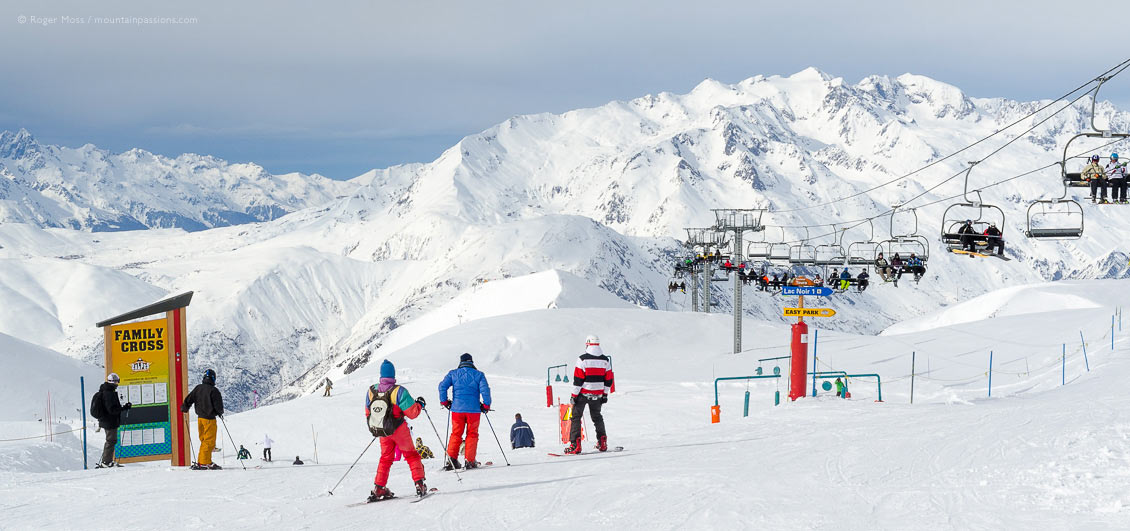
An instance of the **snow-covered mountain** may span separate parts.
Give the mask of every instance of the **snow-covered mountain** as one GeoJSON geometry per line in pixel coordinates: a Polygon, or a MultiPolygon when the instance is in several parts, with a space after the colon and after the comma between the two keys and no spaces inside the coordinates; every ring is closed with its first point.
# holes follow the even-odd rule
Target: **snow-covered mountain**
{"type": "Polygon", "coordinates": [[[356,183],[336,181],[318,175],[286,174],[273,176],[258,165],[247,163],[233,164],[213,157],[190,154],[169,158],[138,149],[113,154],[89,144],[76,148],[40,144],[30,133],[22,130],[0,132],[0,223],[27,223],[42,227],[61,227],[93,231],[110,231],[178,227],[189,231],[275,219],[292,211],[321,204],[349,193],[356,187],[356,183]]]}
{"type": "MultiPolygon", "coordinates": [[[[449,320],[456,298],[489,282],[553,271],[527,290],[530,304],[485,313],[491,315],[544,306],[557,283],[576,293],[583,281],[640,307],[687,310],[687,296],[668,296],[665,286],[681,248],[682,227],[711,225],[710,208],[768,206],[779,211],[805,207],[865,190],[953,152],[1035,110],[1041,103],[967,97],[958,88],[920,76],[869,77],[853,86],[811,68],[789,77],[756,77],[731,85],[707,80],[687,95],[660,94],[573,112],[516,117],[463,140],[432,162],[375,170],[355,179],[349,195],[267,222],[188,233],[176,229],[98,233],[8,224],[0,227],[0,289],[23,293],[15,284],[42,286],[26,298],[46,320],[58,319],[49,340],[27,333],[28,327],[0,328],[1,332],[93,361],[100,357],[100,337],[68,298],[77,296],[41,274],[85,266],[122,287],[114,305],[194,289],[189,328],[193,365],[216,367],[237,381],[231,388],[238,404],[247,404],[251,392],[308,392],[327,371],[363,366],[400,328],[420,318],[449,320]]],[[[1002,206],[1011,262],[973,260],[943,252],[938,239],[944,202],[917,210],[918,231],[932,241],[929,271],[921,285],[877,285],[866,293],[835,296],[826,302],[840,313],[820,326],[876,334],[893,323],[1009,285],[1067,278],[1123,278],[1127,273],[1125,208],[1085,205],[1088,232],[1076,242],[1035,242],[1020,236],[1029,200],[1061,194],[1058,175],[1048,172],[984,190],[984,200],[1002,206]]],[[[765,223],[794,226],[834,223],[874,216],[917,195],[961,170],[965,160],[977,160],[1035,121],[908,179],[833,205],[766,216],[765,223]]],[[[1089,105],[1065,110],[999,154],[985,160],[972,175],[972,189],[1057,161],[1066,138],[1087,128],[1089,105]]],[[[779,321],[786,299],[747,290],[744,307],[750,317],[779,321]]],[[[892,220],[880,218],[867,229],[846,232],[843,241],[886,239],[892,220]]],[[[1130,128],[1127,114],[1101,102],[1098,122],[1122,130],[1130,128]]],[[[957,178],[909,205],[924,204],[962,191],[957,178]]],[[[714,284],[715,311],[730,311],[729,285],[714,284]]],[[[766,238],[805,238],[805,230],[766,231],[766,238]]],[[[120,313],[111,303],[96,302],[100,319],[120,313]]],[[[911,217],[894,219],[895,231],[905,231],[911,217]]],[[[832,243],[814,227],[811,243],[832,243]]],[[[16,316],[0,306],[0,326],[16,316]]],[[[746,345],[755,346],[762,338],[747,336],[746,345]]]]}

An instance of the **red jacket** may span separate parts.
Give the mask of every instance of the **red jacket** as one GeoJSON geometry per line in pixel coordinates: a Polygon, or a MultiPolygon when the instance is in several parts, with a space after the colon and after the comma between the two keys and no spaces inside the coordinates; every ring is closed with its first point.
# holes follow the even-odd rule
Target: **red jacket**
{"type": "Polygon", "coordinates": [[[572,396],[585,395],[591,397],[600,397],[610,392],[614,387],[614,376],[609,358],[603,352],[599,345],[589,345],[586,349],[586,353],[579,357],[575,366],[574,372],[572,396]]]}

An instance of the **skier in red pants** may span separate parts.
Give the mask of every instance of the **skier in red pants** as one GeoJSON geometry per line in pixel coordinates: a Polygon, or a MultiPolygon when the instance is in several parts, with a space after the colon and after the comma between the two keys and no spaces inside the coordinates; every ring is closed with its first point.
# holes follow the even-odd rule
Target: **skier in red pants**
{"type": "Polygon", "coordinates": [[[385,486],[394,460],[394,453],[398,450],[408,463],[418,496],[422,496],[427,493],[424,469],[419,455],[416,450],[405,418],[416,418],[426,404],[422,397],[415,399],[401,386],[396,385],[395,368],[390,361],[386,360],[381,365],[379,383],[370,387],[366,397],[366,418],[371,434],[380,438],[381,454],[374,482],[374,487],[367,501],[373,502],[394,497],[393,493],[385,486]]]}

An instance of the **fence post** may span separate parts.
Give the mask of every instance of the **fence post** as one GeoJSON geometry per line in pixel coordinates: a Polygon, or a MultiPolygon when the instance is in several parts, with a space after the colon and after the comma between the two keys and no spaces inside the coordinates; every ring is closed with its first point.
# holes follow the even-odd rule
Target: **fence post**
{"type": "Polygon", "coordinates": [[[814,330],[813,357],[813,373],[812,384],[812,396],[816,398],[817,392],[816,377],[815,373],[817,372],[817,358],[818,336],[818,330],[814,330]]]}
{"type": "Polygon", "coordinates": [[[1080,329],[1080,335],[1082,347],[1083,354],[1085,361],[1086,370],[1089,372],[1089,362],[1086,351],[1086,347],[1083,333],[1080,329]]]}
{"type": "Polygon", "coordinates": [[[991,397],[992,375],[993,355],[993,351],[990,351],[989,369],[988,374],[988,397],[991,397]]]}
{"type": "Polygon", "coordinates": [[[1111,330],[1111,350],[1114,351],[1115,349],[1115,339],[1114,335],[1115,331],[1115,317],[1112,313],[1111,330]]]}
{"type": "Polygon", "coordinates": [[[1061,386],[1065,384],[1065,369],[1066,349],[1066,345],[1064,342],[1063,346],[1063,350],[1061,358],[1062,362],[1061,382],[1061,386]]]}
{"type": "Polygon", "coordinates": [[[82,439],[83,443],[83,456],[84,470],[88,470],[87,443],[87,422],[85,390],[84,377],[80,375],[80,396],[81,400],[83,435],[82,439]]]}
{"type": "Polygon", "coordinates": [[[912,367],[911,374],[910,397],[910,403],[913,404],[914,390],[915,368],[915,362],[916,352],[912,351],[912,367]]]}

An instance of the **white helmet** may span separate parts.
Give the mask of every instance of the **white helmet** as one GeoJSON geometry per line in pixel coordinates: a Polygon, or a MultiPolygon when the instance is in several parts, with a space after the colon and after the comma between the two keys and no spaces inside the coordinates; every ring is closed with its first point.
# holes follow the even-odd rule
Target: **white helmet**
{"type": "Polygon", "coordinates": [[[120,380],[120,378],[118,374],[113,372],[106,376],[106,382],[114,384],[119,384],[120,380]]]}
{"type": "Polygon", "coordinates": [[[601,344],[599,338],[595,335],[589,335],[588,337],[587,335],[585,342],[586,342],[586,346],[591,345],[597,345],[601,344]]]}

